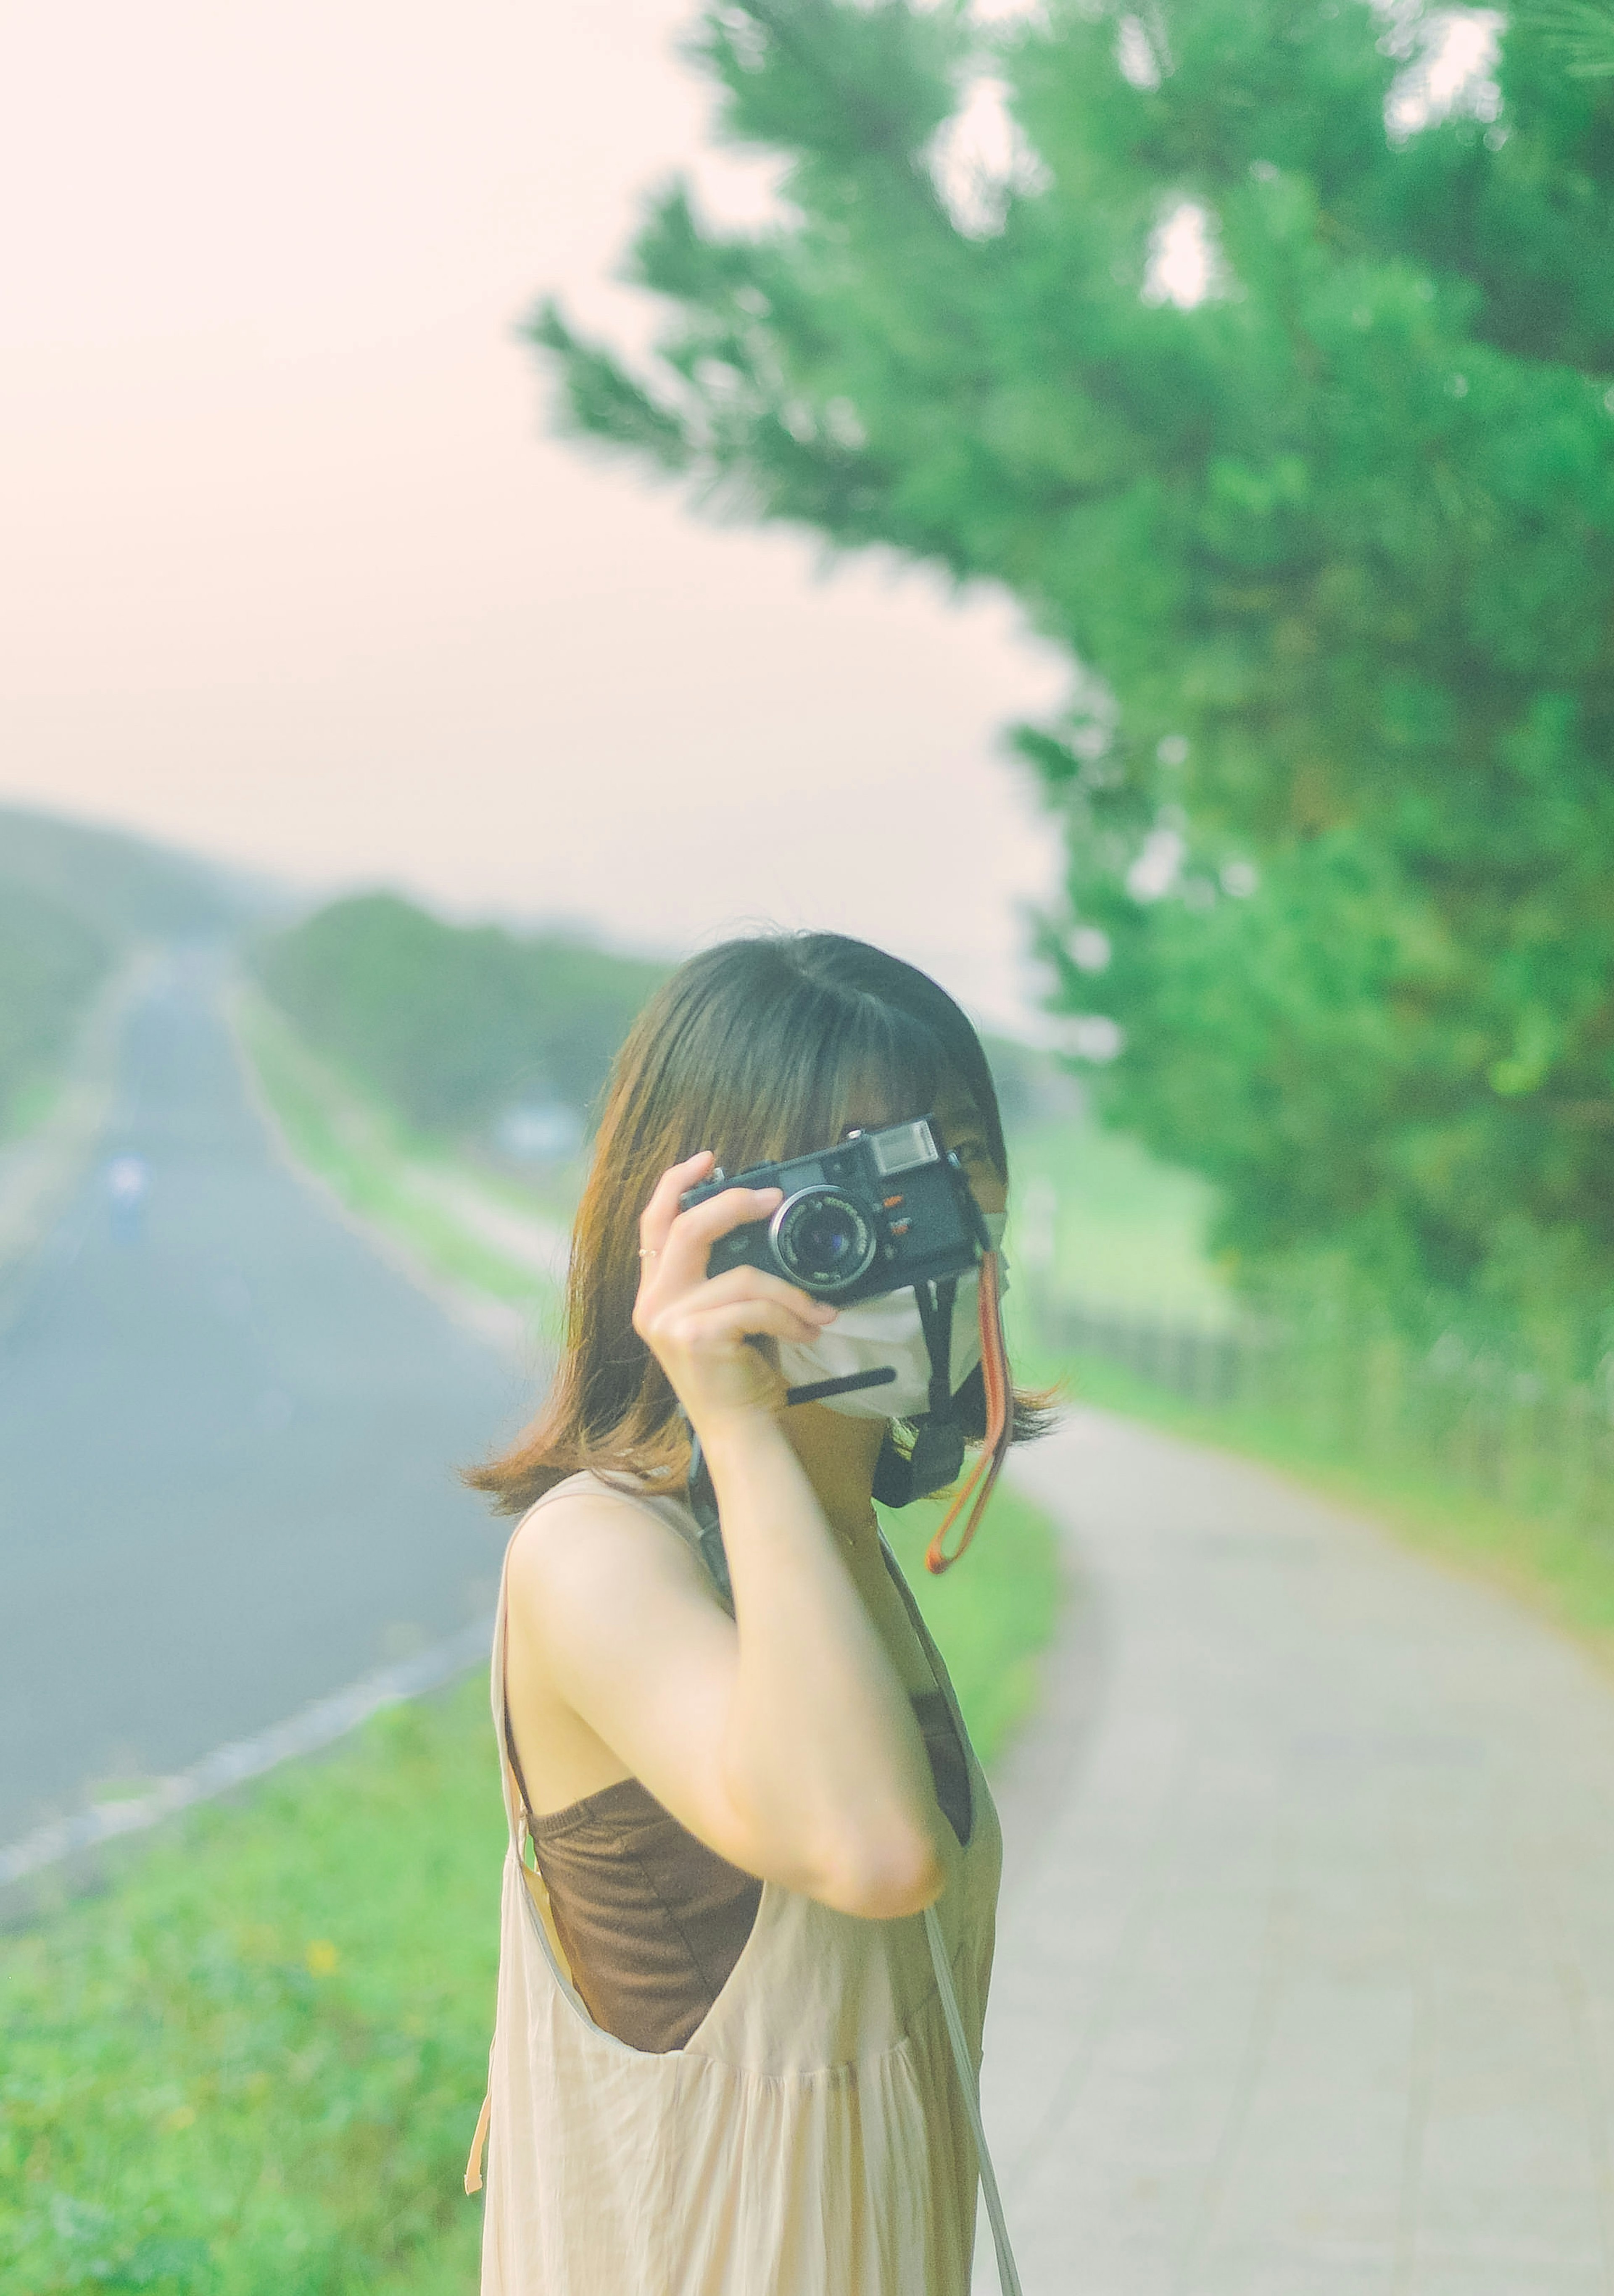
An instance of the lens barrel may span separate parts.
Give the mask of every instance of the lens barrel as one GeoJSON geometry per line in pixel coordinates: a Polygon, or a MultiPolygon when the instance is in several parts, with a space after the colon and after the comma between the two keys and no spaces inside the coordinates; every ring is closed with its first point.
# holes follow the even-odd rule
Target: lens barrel
{"type": "Polygon", "coordinates": [[[819,1185],[803,1190],[781,1205],[770,1224],[770,1235],[776,1256],[789,1278],[806,1290],[826,1294],[841,1291],[860,1279],[874,1259],[877,1240],[871,1221],[852,1196],[836,1188],[819,1185]]]}

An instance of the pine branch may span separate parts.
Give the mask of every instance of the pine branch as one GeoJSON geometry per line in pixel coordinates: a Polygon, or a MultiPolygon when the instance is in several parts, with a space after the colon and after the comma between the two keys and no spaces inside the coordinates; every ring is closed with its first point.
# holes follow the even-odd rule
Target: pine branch
{"type": "Polygon", "coordinates": [[[1526,4],[1515,12],[1515,22],[1536,34],[1560,52],[1570,77],[1585,78],[1614,77],[1614,0],[1535,0],[1535,4],[1526,4]]]}
{"type": "Polygon", "coordinates": [[[683,425],[673,413],[655,404],[609,352],[574,335],[552,297],[540,305],[523,330],[529,340],[554,357],[562,381],[568,428],[576,435],[594,438],[646,455],[671,473],[688,471],[693,455],[683,425]]]}

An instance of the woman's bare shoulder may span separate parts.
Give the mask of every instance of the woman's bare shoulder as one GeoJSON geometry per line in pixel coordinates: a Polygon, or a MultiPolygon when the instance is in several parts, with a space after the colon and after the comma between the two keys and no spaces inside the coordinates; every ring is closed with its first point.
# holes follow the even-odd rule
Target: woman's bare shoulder
{"type": "Polygon", "coordinates": [[[511,1599],[530,1616],[540,1616],[552,1625],[564,1622],[580,1605],[593,1613],[600,1604],[638,1600],[650,1589],[687,1599],[709,1591],[704,1572],[690,1546],[653,1503],[592,1479],[578,1480],[531,1509],[513,1535],[508,1559],[511,1599]]]}

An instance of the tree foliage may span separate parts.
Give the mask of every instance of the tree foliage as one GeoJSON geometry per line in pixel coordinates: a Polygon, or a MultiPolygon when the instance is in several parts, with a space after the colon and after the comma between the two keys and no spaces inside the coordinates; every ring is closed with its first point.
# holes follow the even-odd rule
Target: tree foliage
{"type": "Polygon", "coordinates": [[[259,946],[256,965],[264,987],[310,1044],[339,1062],[420,1128],[453,1134],[474,1133],[517,1103],[552,1100],[585,1115],[598,1094],[619,1043],[665,968],[555,934],[519,937],[498,926],[455,927],[392,894],[378,893],[340,899],[259,946]]]}
{"type": "Polygon", "coordinates": [[[1614,75],[1614,0],[1525,0],[1525,5],[1516,12],[1519,21],[1545,37],[1550,46],[1556,49],[1571,75],[1583,78],[1602,78],[1614,75]]]}
{"type": "Polygon", "coordinates": [[[1412,1291],[1524,1305],[1575,1292],[1592,1314],[1614,1261],[1614,88],[1568,71],[1552,29],[1520,23],[1504,37],[1494,93],[1414,128],[1388,105],[1431,29],[1411,0],[1156,0],[1128,16],[1103,0],[1052,0],[1042,20],[995,35],[948,0],[737,0],[706,13],[696,49],[724,89],[726,133],[784,155],[784,216],[750,236],[711,228],[680,183],[657,196],[633,251],[635,275],[669,305],[656,357],[638,375],[546,306],[533,329],[560,372],[566,422],[680,475],[727,514],[805,524],[844,549],[875,544],[1009,589],[1075,660],[1069,718],[1017,738],[1069,833],[1068,899],[1043,930],[1064,1006],[1124,1045],[1099,1087],[1111,1115],[1223,1185],[1226,1242],[1249,1267],[1329,1249],[1412,1291]],[[946,123],[996,80],[1009,90],[1017,144],[971,184],[946,123]],[[1210,291],[1182,308],[1158,268],[1162,224],[1198,217],[1210,291]]]}

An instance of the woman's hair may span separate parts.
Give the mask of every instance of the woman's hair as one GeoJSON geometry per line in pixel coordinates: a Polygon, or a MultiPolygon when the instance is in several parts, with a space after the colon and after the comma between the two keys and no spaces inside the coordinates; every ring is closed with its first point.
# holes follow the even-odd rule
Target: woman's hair
{"type": "MultiPolygon", "coordinates": [[[[1007,1182],[1007,1158],[996,1091],[978,1036],[959,1005],[926,974],[870,945],[833,933],[804,933],[732,939],[688,959],[649,1000],[615,1057],[573,1233],[560,1362],[539,1417],[504,1454],[467,1472],[467,1481],[492,1494],[500,1511],[517,1514],[556,1482],[578,1471],[667,1478],[688,1472],[689,1440],[671,1386],[631,1322],[639,1279],[638,1217],[665,1169],[707,1148],[729,1175],[759,1163],[809,1153],[840,1138],[850,1125],[890,1121],[928,1112],[949,1087],[965,1094],[979,1113],[992,1162],[1007,1182]]],[[[956,1399],[958,1422],[977,1440],[986,1428],[983,1379],[977,1368],[956,1399]]],[[[1016,1438],[1039,1433],[1047,1417],[1037,1398],[1015,1397],[1016,1438]]]]}

